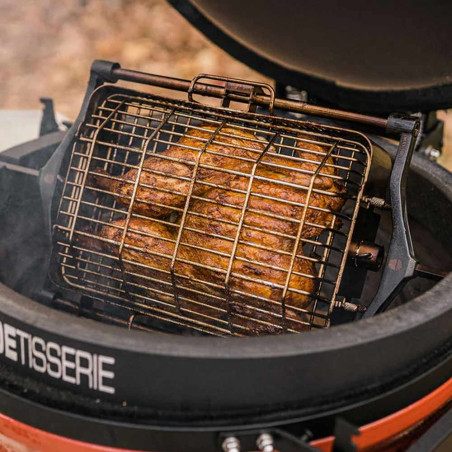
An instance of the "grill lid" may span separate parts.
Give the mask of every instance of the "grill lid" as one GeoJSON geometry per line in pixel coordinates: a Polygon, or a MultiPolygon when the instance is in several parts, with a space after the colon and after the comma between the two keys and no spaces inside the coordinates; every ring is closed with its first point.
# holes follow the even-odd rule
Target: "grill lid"
{"type": "Polygon", "coordinates": [[[452,29],[449,22],[452,12],[452,4],[448,2],[435,2],[426,8],[425,3],[406,0],[391,3],[390,10],[387,2],[369,1],[364,4],[359,0],[350,0],[346,4],[332,0],[323,1],[321,9],[316,1],[297,2],[285,0],[276,2],[268,0],[242,2],[238,0],[223,1],[219,0],[169,0],[190,22],[214,42],[236,58],[279,82],[306,90],[312,98],[348,109],[378,113],[387,113],[391,111],[424,111],[452,107],[452,29]]]}

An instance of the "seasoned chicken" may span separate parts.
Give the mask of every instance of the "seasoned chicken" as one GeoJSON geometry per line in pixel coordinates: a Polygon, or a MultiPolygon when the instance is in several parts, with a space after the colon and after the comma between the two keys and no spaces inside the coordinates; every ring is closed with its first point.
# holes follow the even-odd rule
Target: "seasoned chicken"
{"type": "MultiPolygon", "coordinates": [[[[312,191],[308,199],[308,190],[278,184],[273,181],[273,173],[261,171],[261,175],[267,179],[254,179],[251,186],[251,192],[246,209],[244,220],[245,225],[290,236],[295,239],[298,232],[300,221],[305,217],[301,234],[301,238],[311,238],[320,234],[324,227],[330,227],[335,213],[341,209],[344,203],[343,190],[340,186],[333,185],[328,195],[312,191]],[[304,215],[306,203],[308,206],[304,215]]],[[[219,208],[221,215],[232,221],[239,221],[240,213],[245,202],[249,180],[244,178],[237,178],[232,181],[231,190],[217,189],[212,189],[205,193],[204,198],[212,199],[209,215],[214,215],[219,208]],[[228,206],[239,208],[237,209],[228,208],[228,206]]],[[[247,230],[247,235],[252,232],[247,230]]]]}
{"type": "MultiPolygon", "coordinates": [[[[186,218],[181,238],[180,251],[187,261],[195,264],[197,278],[223,286],[233,256],[228,286],[234,313],[241,314],[281,326],[281,322],[270,313],[281,314],[281,306],[283,291],[291,265],[291,261],[295,240],[277,235],[264,226],[261,231],[242,226],[234,255],[234,244],[238,231],[238,225],[241,214],[241,208],[227,207],[216,204],[221,197],[216,188],[205,193],[205,200],[197,200],[192,203],[186,218]],[[261,312],[259,308],[270,312],[261,312]]],[[[296,320],[308,322],[307,312],[313,300],[312,295],[316,291],[315,269],[313,263],[304,256],[300,245],[292,270],[285,299],[287,310],[286,314],[288,319],[288,327],[300,331],[305,329],[305,325],[295,323],[296,320]]],[[[251,321],[245,321],[246,326],[255,332],[278,332],[269,326],[258,325],[251,321]]]]}
{"type": "MultiPolygon", "coordinates": [[[[317,236],[326,228],[339,226],[333,220],[344,203],[344,189],[337,170],[334,156],[325,157],[327,149],[310,141],[308,136],[300,136],[295,157],[279,156],[270,144],[252,133],[232,127],[224,127],[214,136],[215,127],[202,125],[202,129],[193,129],[165,151],[148,157],[144,162],[132,210],[151,219],[131,217],[120,258],[129,283],[145,291],[153,298],[166,303],[166,310],[200,318],[207,323],[230,320],[240,334],[261,334],[282,332],[285,325],[289,330],[300,331],[308,328],[317,286],[317,274],[312,261],[302,251],[303,240],[317,236]],[[184,208],[198,157],[199,163],[190,201],[184,216],[184,208]],[[157,219],[175,211],[179,215],[175,224],[162,223],[157,219]],[[300,224],[304,220],[297,251],[292,259],[300,224]],[[284,298],[286,323],[282,319],[284,298]]],[[[122,205],[129,206],[138,170],[132,169],[116,180],[98,168],[94,180],[97,185],[111,192],[122,205]]],[[[101,248],[118,257],[125,221],[118,220],[102,228],[98,235],[103,240],[101,248]]]]}
{"type": "MultiPolygon", "coordinates": [[[[239,168],[244,171],[249,163],[242,159],[248,159],[254,161],[265,148],[266,143],[258,139],[254,134],[231,127],[225,127],[221,129],[221,135],[212,136],[217,127],[202,125],[202,129],[191,129],[175,144],[167,148],[164,152],[156,153],[145,159],[133,208],[134,212],[153,217],[157,217],[165,215],[184,204],[188,192],[196,161],[201,154],[197,180],[208,183],[225,184],[231,179],[231,174],[221,171],[225,169],[232,170],[239,168]],[[211,143],[202,151],[210,139],[214,139],[222,144],[211,143]]],[[[125,206],[129,205],[138,173],[138,169],[132,169],[127,172],[118,180],[112,180],[104,170],[96,169],[93,179],[97,185],[113,193],[118,201],[125,206]]],[[[194,188],[193,194],[200,194],[209,189],[209,185],[197,184],[194,188]]]]}
{"type": "MultiPolygon", "coordinates": [[[[156,296],[164,292],[170,292],[171,280],[169,272],[171,260],[174,250],[174,232],[167,227],[154,221],[131,218],[129,222],[121,254],[120,247],[123,237],[126,219],[112,221],[108,226],[103,226],[95,237],[80,237],[80,244],[88,249],[102,250],[114,257],[121,257],[117,266],[130,274],[126,279],[130,279],[131,274],[135,283],[145,286],[151,295],[156,296]]],[[[168,295],[158,298],[171,302],[172,296],[168,295]]]]}
{"type": "MultiPolygon", "coordinates": [[[[275,237],[265,232],[255,233],[249,240],[249,244],[238,243],[227,292],[224,283],[237,227],[221,222],[221,211],[218,216],[219,220],[213,219],[208,222],[194,214],[208,212],[204,203],[194,203],[192,212],[187,217],[186,229],[182,234],[174,267],[174,271],[180,307],[184,312],[193,311],[204,317],[227,320],[226,310],[230,308],[231,320],[242,335],[282,332],[281,309],[282,294],[290,264],[291,240],[275,237]],[[199,303],[188,303],[187,298],[193,299],[199,303]],[[218,237],[208,236],[213,231],[218,237]],[[204,251],[197,248],[205,248],[212,251],[204,251]],[[283,252],[277,252],[280,247],[283,252]]],[[[145,288],[149,295],[161,301],[174,303],[172,279],[170,271],[177,233],[177,227],[163,225],[151,220],[131,218],[121,254],[121,261],[130,284],[145,288]]],[[[286,297],[287,328],[299,331],[307,329],[308,316],[307,311],[312,301],[310,294],[316,290],[315,271],[313,264],[302,256],[300,248],[299,257],[296,258],[286,297]]],[[[99,247],[117,257],[122,238],[125,220],[118,220],[102,228],[98,235],[100,239],[98,245],[91,242],[88,246],[99,247]]],[[[243,241],[247,235],[242,233],[243,241]]]]}
{"type": "MultiPolygon", "coordinates": [[[[202,129],[192,129],[176,143],[161,153],[154,154],[144,160],[139,183],[132,208],[135,212],[151,217],[160,217],[183,207],[190,188],[190,182],[198,157],[200,160],[192,195],[200,196],[214,185],[228,188],[237,186],[246,188],[246,182],[256,162],[265,149],[265,154],[257,166],[255,173],[256,178],[269,176],[271,179],[308,187],[315,171],[325,155],[325,148],[313,143],[300,141],[296,145],[307,150],[299,151],[296,158],[274,154],[274,148],[251,132],[226,125],[214,137],[215,127],[202,124],[202,129]]],[[[91,174],[95,184],[113,194],[118,202],[128,207],[134,190],[134,186],[138,173],[138,169],[131,169],[119,178],[113,179],[105,170],[97,169],[91,174]]],[[[337,176],[333,158],[330,157],[314,180],[313,186],[317,189],[338,192],[337,176]]],[[[340,206],[338,202],[339,198],[335,198],[330,201],[318,196],[313,196],[312,205],[328,208],[330,203],[340,206]]],[[[283,191],[287,188],[282,185],[267,185],[264,191],[283,191]]],[[[320,214],[315,217],[320,221],[325,219],[320,214]]]]}

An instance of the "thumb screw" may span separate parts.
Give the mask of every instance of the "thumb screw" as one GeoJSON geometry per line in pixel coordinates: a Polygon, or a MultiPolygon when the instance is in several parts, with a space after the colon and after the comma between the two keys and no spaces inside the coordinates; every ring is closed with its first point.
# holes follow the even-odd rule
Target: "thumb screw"
{"type": "Polygon", "coordinates": [[[273,436],[267,433],[262,433],[257,439],[256,444],[259,451],[266,452],[274,452],[274,441],[273,436]]]}
{"type": "Polygon", "coordinates": [[[230,437],[226,437],[222,444],[222,448],[224,452],[240,452],[241,448],[240,447],[240,442],[238,438],[231,436],[230,437]]]}

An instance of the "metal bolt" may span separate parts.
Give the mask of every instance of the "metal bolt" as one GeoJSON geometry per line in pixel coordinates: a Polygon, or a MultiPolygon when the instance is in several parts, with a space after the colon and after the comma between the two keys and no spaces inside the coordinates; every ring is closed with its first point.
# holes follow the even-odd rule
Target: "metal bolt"
{"type": "Polygon", "coordinates": [[[358,305],[353,303],[348,302],[344,302],[343,309],[350,312],[356,312],[358,309],[358,305]]]}
{"type": "Polygon", "coordinates": [[[302,102],[307,102],[307,92],[303,90],[300,90],[294,87],[290,86],[286,86],[286,96],[288,99],[297,101],[302,102]]]}
{"type": "Polygon", "coordinates": [[[240,452],[241,448],[240,446],[240,442],[238,438],[231,436],[230,437],[226,437],[222,444],[222,448],[224,452],[240,452]]]}
{"type": "Polygon", "coordinates": [[[337,308],[341,308],[349,312],[364,312],[367,308],[363,305],[357,304],[346,301],[346,299],[340,300],[342,301],[336,300],[333,307],[337,308]]]}
{"type": "Polygon", "coordinates": [[[384,255],[384,248],[371,242],[363,241],[358,242],[353,240],[350,244],[347,258],[347,262],[352,264],[356,267],[361,267],[373,271],[378,271],[381,267],[384,255]]]}
{"type": "Polygon", "coordinates": [[[387,202],[383,199],[378,197],[371,197],[363,196],[363,202],[364,202],[369,206],[375,207],[375,208],[387,210],[391,208],[390,204],[386,203],[387,202]]]}
{"type": "Polygon", "coordinates": [[[271,434],[266,433],[262,433],[257,439],[256,444],[258,449],[263,452],[273,452],[274,450],[274,440],[271,434]]]}
{"type": "Polygon", "coordinates": [[[441,153],[441,151],[433,147],[432,145],[428,145],[423,152],[430,160],[435,161],[440,157],[441,153]]]}
{"type": "MultiPolygon", "coordinates": [[[[307,102],[307,99],[308,95],[306,91],[301,91],[291,86],[286,86],[286,95],[287,99],[294,101],[301,102],[307,102]]],[[[303,117],[304,116],[300,113],[291,112],[291,116],[295,117],[295,118],[299,119],[303,117]]]]}
{"type": "Polygon", "coordinates": [[[307,443],[312,439],[314,435],[313,434],[310,430],[306,429],[302,436],[300,438],[301,441],[305,443],[307,443]]]}

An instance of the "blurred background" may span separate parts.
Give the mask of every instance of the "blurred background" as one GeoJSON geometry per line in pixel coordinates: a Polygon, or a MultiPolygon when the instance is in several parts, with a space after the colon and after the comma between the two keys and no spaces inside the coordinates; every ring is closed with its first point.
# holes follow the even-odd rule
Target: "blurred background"
{"type": "MultiPolygon", "coordinates": [[[[0,109],[41,109],[39,97],[53,97],[57,111],[73,119],[79,110],[84,92],[91,62],[96,58],[117,61],[124,67],[154,73],[190,79],[197,74],[203,72],[256,80],[266,80],[263,76],[245,66],[214,45],[190,25],[164,0],[0,0],[0,16],[2,20],[0,55],[0,109]]],[[[452,171],[452,113],[440,112],[440,117],[446,120],[445,148],[439,161],[452,171]]]]}

